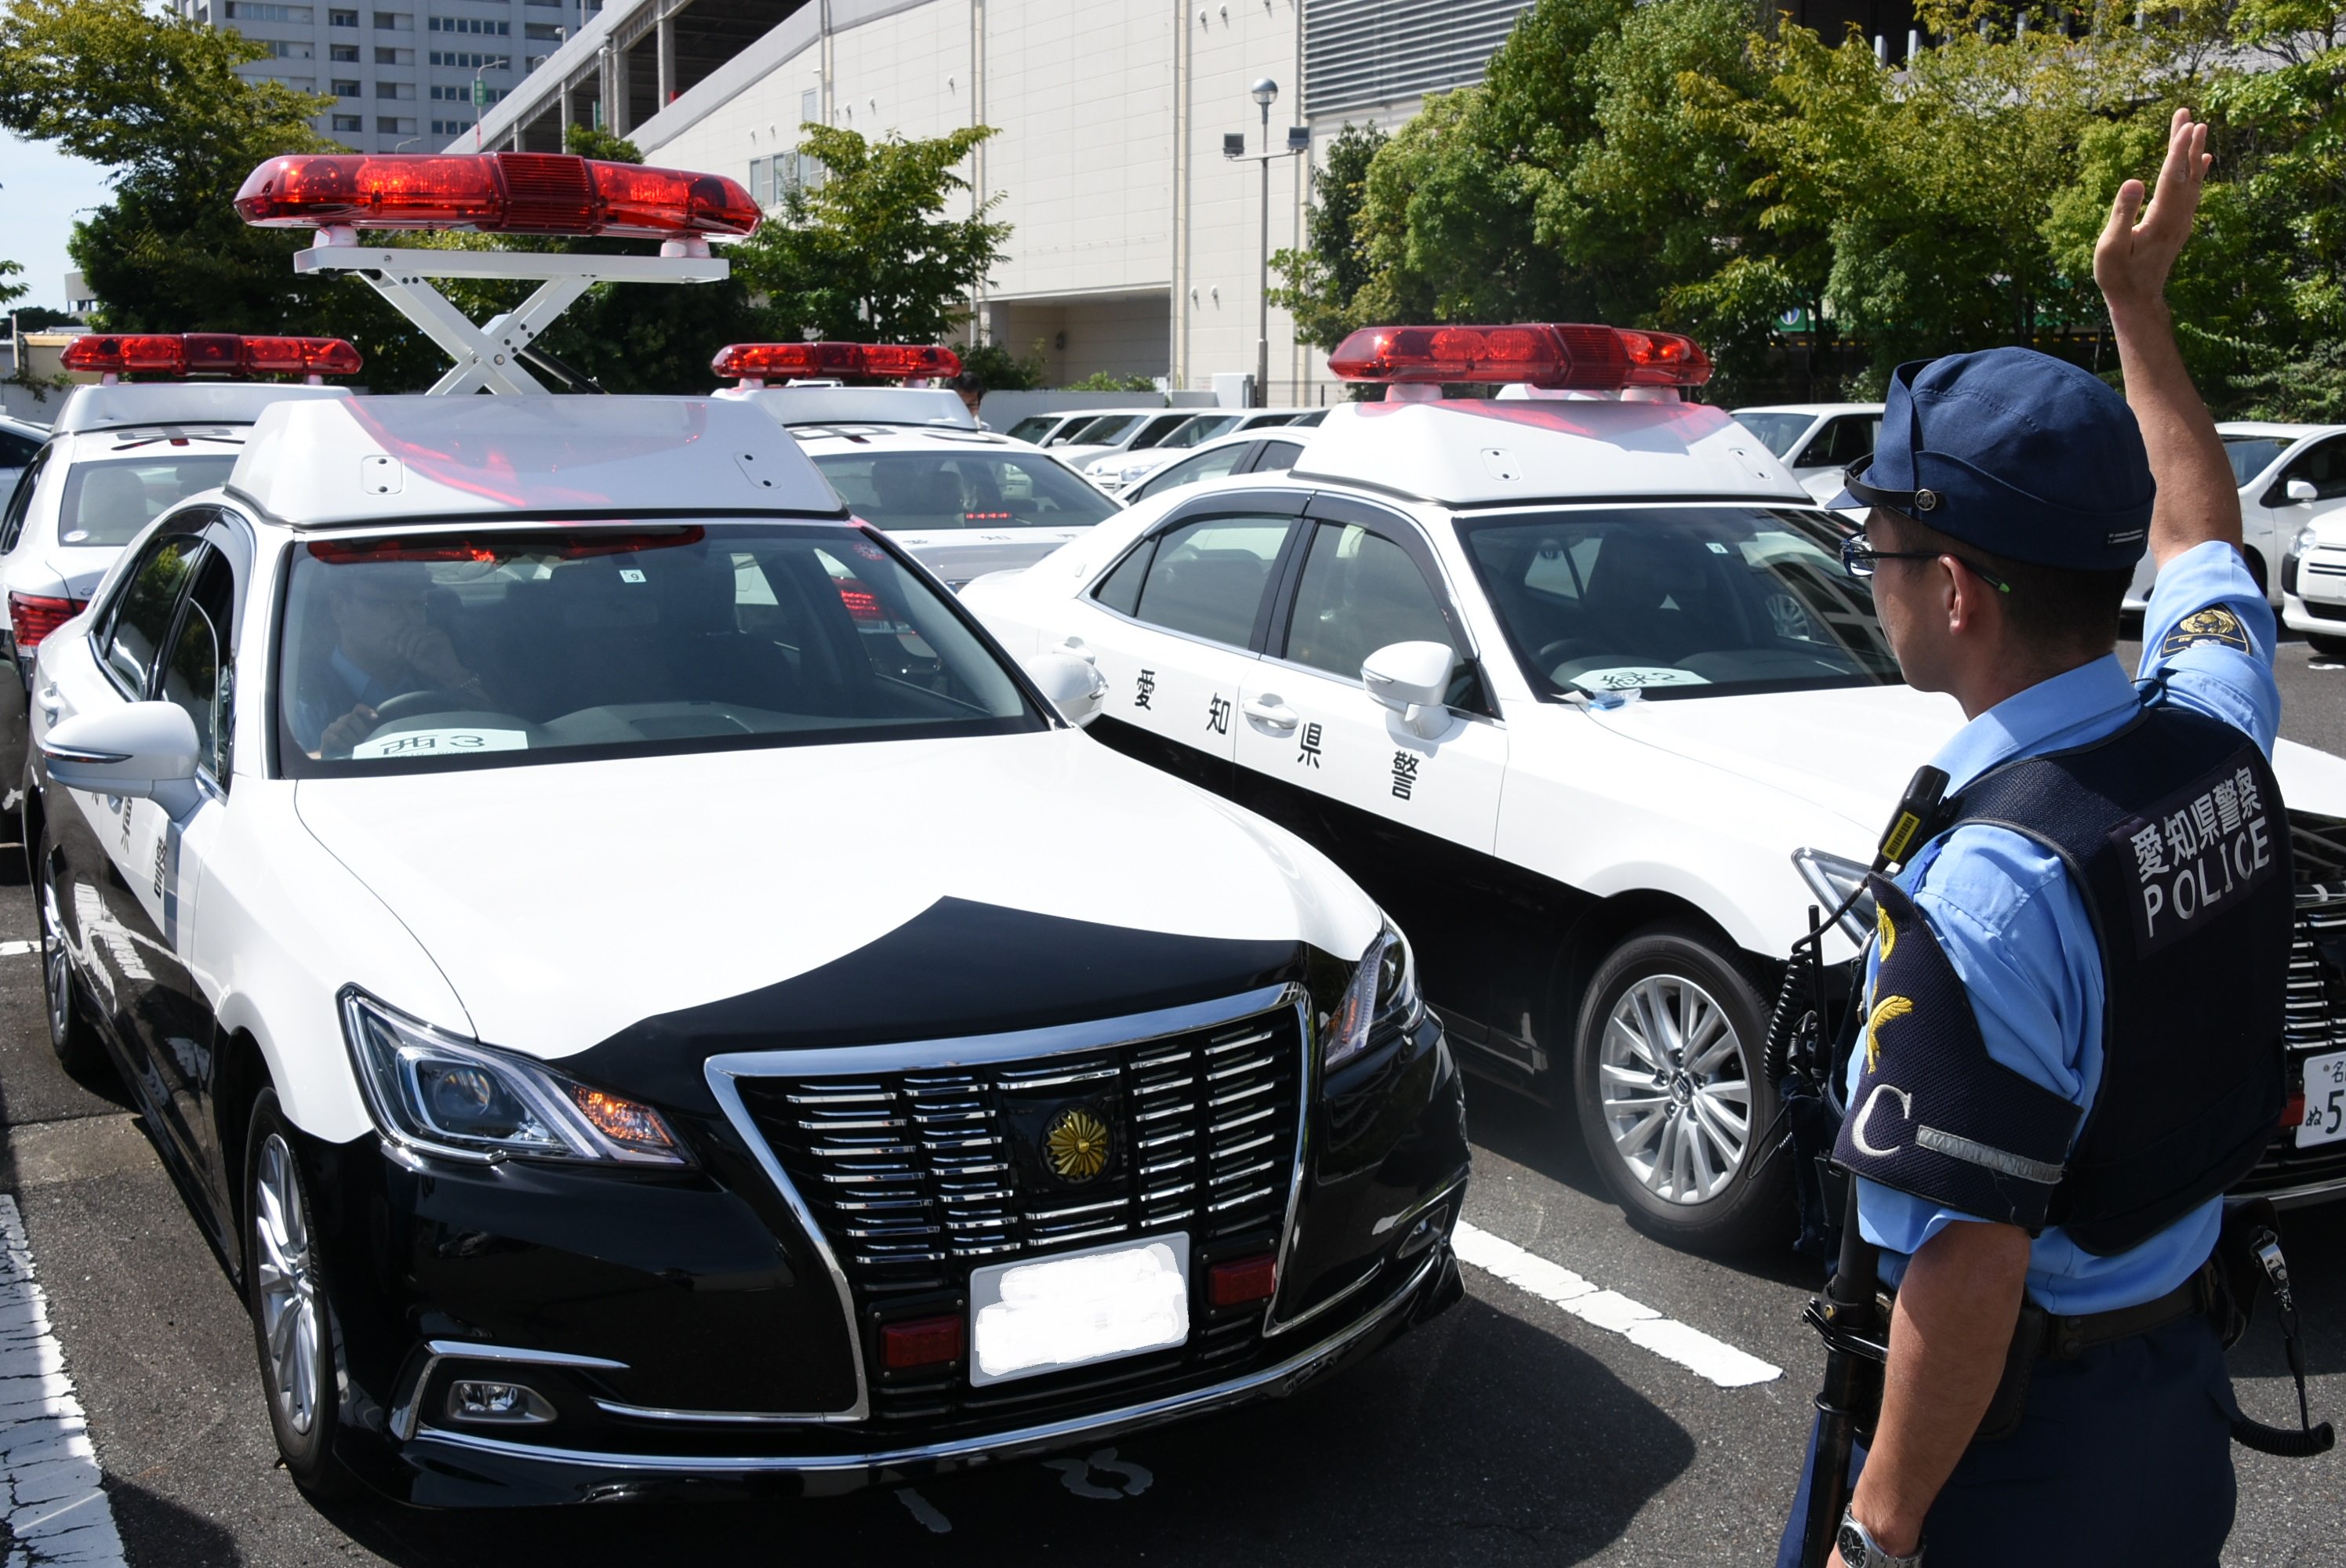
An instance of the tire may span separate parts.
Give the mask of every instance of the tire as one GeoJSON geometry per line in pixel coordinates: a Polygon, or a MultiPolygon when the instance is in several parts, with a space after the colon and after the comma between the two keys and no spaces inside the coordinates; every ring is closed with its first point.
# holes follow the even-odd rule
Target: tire
{"type": "Polygon", "coordinates": [[[2306,640],[2312,653],[2325,658],[2334,660],[2346,660],[2346,638],[2323,635],[2307,634],[2306,640]]]}
{"type": "Polygon", "coordinates": [[[1758,1141],[1773,1124],[1779,1105],[1774,1088],[1759,1070],[1767,1010],[1749,977],[1719,941],[1685,926],[1640,930],[1622,941],[1599,966],[1584,998],[1575,1037],[1575,1099],[1590,1156],[1634,1224],[1660,1239],[1693,1250],[1733,1253],[1790,1239],[1793,1217],[1788,1163],[1772,1159],[1756,1179],[1752,1169],[1762,1163],[1758,1141]],[[1690,1023],[1697,1034],[1689,1071],[1682,1030],[1690,1023]],[[1626,1080],[1631,1071],[1649,1082],[1626,1080]]]}
{"type": "Polygon", "coordinates": [[[356,1481],[333,1452],[341,1417],[335,1349],[337,1335],[326,1287],[326,1263],[298,1139],[283,1116],[273,1090],[263,1090],[254,1105],[247,1138],[244,1185],[246,1288],[264,1394],[277,1447],[291,1478],[305,1492],[325,1500],[347,1497],[356,1491],[356,1481]]]}
{"type": "Polygon", "coordinates": [[[86,1079],[112,1071],[106,1049],[73,975],[70,949],[65,938],[61,916],[62,904],[56,885],[57,858],[45,820],[35,838],[28,841],[36,917],[39,924],[41,964],[46,1011],[53,1051],[69,1075],[86,1079]]]}

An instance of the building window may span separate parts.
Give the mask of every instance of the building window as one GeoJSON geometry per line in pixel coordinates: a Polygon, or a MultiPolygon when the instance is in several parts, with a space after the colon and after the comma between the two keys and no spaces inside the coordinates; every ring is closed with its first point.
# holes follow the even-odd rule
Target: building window
{"type": "Polygon", "coordinates": [[[363,130],[363,116],[351,114],[338,114],[332,117],[332,129],[338,133],[358,133],[363,130]]]}
{"type": "Polygon", "coordinates": [[[413,133],[414,125],[413,120],[380,116],[375,121],[377,133],[398,135],[413,133]]]}
{"type": "Polygon", "coordinates": [[[373,51],[374,63],[380,66],[386,66],[411,63],[399,59],[403,52],[393,47],[376,46],[373,51]]]}
{"type": "Polygon", "coordinates": [[[332,62],[359,64],[361,57],[359,46],[348,45],[336,44],[330,46],[330,56],[332,62]]]}
{"type": "Polygon", "coordinates": [[[265,50],[270,57],[284,59],[310,59],[314,57],[313,46],[311,43],[277,40],[253,40],[265,50]]]}
{"type": "Polygon", "coordinates": [[[226,20],[239,21],[311,24],[313,19],[312,8],[278,4],[262,4],[249,0],[228,0],[225,8],[226,20]]]}
{"type": "Polygon", "coordinates": [[[362,96],[361,83],[356,80],[337,78],[331,82],[332,92],[338,97],[357,97],[362,96]]]}
{"type": "Polygon", "coordinates": [[[1313,0],[1303,19],[1304,114],[1311,117],[1410,101],[1433,92],[1480,82],[1490,57],[1533,0],[1313,0]]]}
{"type": "Polygon", "coordinates": [[[443,66],[471,69],[480,68],[510,69],[508,56],[483,53],[442,51],[429,51],[429,63],[434,66],[443,66]]]}
{"type": "Polygon", "coordinates": [[[333,27],[357,28],[359,25],[358,13],[354,11],[336,10],[329,10],[329,25],[333,27]]]}
{"type": "Polygon", "coordinates": [[[510,36],[510,22],[470,17],[446,17],[434,15],[428,18],[428,30],[434,32],[496,36],[510,36]]]}
{"type": "Polygon", "coordinates": [[[373,25],[376,30],[412,30],[412,14],[375,12],[373,15],[373,25]]]}
{"type": "Polygon", "coordinates": [[[546,65],[549,56],[528,56],[526,62],[526,68],[532,72],[546,65]]]}
{"type": "MultiPolygon", "coordinates": [[[[474,101],[473,83],[453,85],[434,85],[429,89],[429,97],[434,100],[471,105],[474,101]]],[[[482,87],[487,104],[498,103],[506,94],[507,89],[493,87],[483,82],[482,87]]]]}
{"type": "Polygon", "coordinates": [[[556,25],[530,23],[525,25],[525,36],[529,41],[560,42],[564,36],[563,29],[556,25]]]}

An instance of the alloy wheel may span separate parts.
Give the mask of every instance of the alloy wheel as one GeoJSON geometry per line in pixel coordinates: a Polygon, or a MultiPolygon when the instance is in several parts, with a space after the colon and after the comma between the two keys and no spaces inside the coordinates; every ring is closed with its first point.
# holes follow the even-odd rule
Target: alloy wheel
{"type": "Polygon", "coordinates": [[[288,1429],[306,1437],[317,1419],[323,1379],[322,1319],[306,1217],[292,1151],[281,1134],[270,1133],[260,1149],[253,1195],[255,1263],[265,1369],[273,1399],[288,1429]]]}
{"type": "Polygon", "coordinates": [[[40,931],[47,1019],[54,1044],[62,1047],[68,1042],[71,1026],[71,974],[69,952],[59,910],[53,870],[45,863],[40,870],[40,931]]]}
{"type": "Polygon", "coordinates": [[[1742,1041],[1730,1018],[1708,992],[1688,978],[1667,973],[1640,978],[1624,992],[1606,1019],[1597,1070],[1599,1096],[1606,1126],[1624,1164],[1654,1196],[1677,1204],[1699,1204],[1726,1190],[1744,1160],[1750,1140],[1751,1089],[1742,1041]]]}

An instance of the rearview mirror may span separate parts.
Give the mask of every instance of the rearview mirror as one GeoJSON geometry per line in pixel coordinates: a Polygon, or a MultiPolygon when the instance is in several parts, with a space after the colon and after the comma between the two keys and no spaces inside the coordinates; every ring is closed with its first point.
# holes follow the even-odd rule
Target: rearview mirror
{"type": "Polygon", "coordinates": [[[1090,658],[1065,651],[1041,655],[1021,661],[1027,675],[1068,722],[1082,727],[1098,716],[1109,689],[1108,683],[1090,658]]]}
{"type": "Polygon", "coordinates": [[[2291,479],[2287,482],[2285,487],[2288,500],[2292,503],[2310,502],[2319,499],[2318,490],[2314,483],[2302,479],[2291,479]]]}
{"type": "Polygon", "coordinates": [[[192,799],[199,741],[189,714],[175,703],[144,700],[105,711],[78,715],[52,725],[40,742],[41,756],[51,780],[66,788],[114,797],[155,799],[174,813],[192,799]]]}
{"type": "Polygon", "coordinates": [[[1445,699],[1458,657],[1448,645],[1429,640],[1389,644],[1368,656],[1360,668],[1364,689],[1374,702],[1401,715],[1405,728],[1422,738],[1435,738],[1446,731],[1452,721],[1445,699]]]}

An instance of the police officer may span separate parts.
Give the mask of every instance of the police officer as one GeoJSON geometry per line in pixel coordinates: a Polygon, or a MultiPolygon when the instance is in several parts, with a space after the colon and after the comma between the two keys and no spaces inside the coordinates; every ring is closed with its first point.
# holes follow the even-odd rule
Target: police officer
{"type": "MultiPolygon", "coordinates": [[[[1858,1568],[1913,1563],[2215,1565],[2234,1512],[2229,1386],[2208,1308],[2222,1192],[2260,1154],[2280,1114],[2281,1013],[2290,916],[2287,825],[2268,759],[2278,729],[2274,616],[2242,561],[2237,491],[2218,435],[2185,371],[2168,320],[2164,280],[2191,227],[2208,164],[2205,128],[2179,111],[2153,201],[2135,180],[2119,191],[2094,261],[2115,327],[2126,400],[2081,370],[2025,350],[1997,350],[1901,367],[1889,392],[1876,453],[1833,504],[1872,508],[1845,559],[1872,583],[1883,626],[1910,684],[1956,697],[1970,721],[1934,759],[1951,779],[1934,836],[1876,890],[1881,915],[1836,1159],[1857,1176],[1860,1223],[1894,1293],[1884,1390],[1831,1561],[1858,1568]],[[2123,593],[2146,546],[2158,565],[2137,685],[2113,654],[2123,593]]],[[[1779,1561],[1796,1562],[1814,1452],[1779,1561]]]]}

